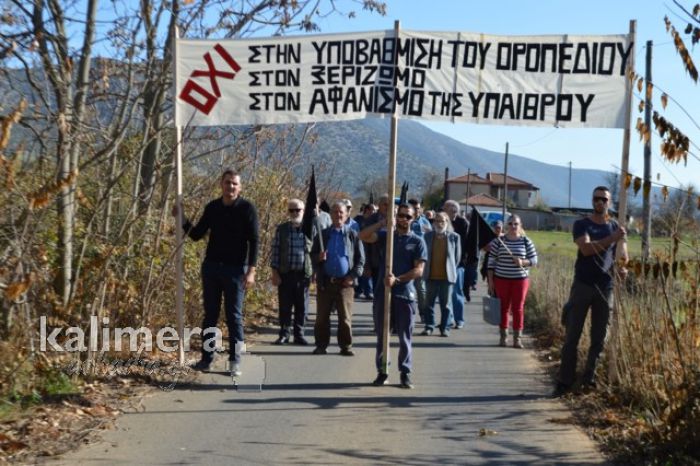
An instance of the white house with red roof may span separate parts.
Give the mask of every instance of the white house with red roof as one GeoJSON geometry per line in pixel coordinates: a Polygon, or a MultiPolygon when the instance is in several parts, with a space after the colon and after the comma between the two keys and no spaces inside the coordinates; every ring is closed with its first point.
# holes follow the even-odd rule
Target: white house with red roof
{"type": "Polygon", "coordinates": [[[513,207],[522,208],[534,208],[540,200],[539,188],[526,181],[511,176],[507,177],[507,188],[504,184],[504,173],[498,173],[488,172],[484,178],[476,174],[467,174],[460,176],[446,179],[446,188],[447,198],[456,200],[462,205],[474,205],[481,210],[485,208],[492,209],[501,207],[502,203],[504,188],[507,189],[507,198],[513,207]]]}

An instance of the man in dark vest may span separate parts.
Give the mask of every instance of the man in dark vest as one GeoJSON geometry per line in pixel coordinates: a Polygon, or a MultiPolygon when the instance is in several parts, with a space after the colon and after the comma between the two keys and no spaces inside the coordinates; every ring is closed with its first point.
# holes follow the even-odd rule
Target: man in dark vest
{"type": "Polygon", "coordinates": [[[280,327],[279,336],[275,343],[279,345],[288,343],[290,338],[290,329],[293,325],[294,344],[307,345],[308,341],[304,338],[304,327],[308,308],[310,279],[312,275],[312,266],[310,257],[311,245],[311,240],[306,238],[302,230],[302,221],[304,210],[304,202],[298,199],[290,199],[288,203],[288,211],[289,221],[282,223],[277,227],[272,246],[271,256],[272,284],[278,287],[279,319],[280,327]]]}

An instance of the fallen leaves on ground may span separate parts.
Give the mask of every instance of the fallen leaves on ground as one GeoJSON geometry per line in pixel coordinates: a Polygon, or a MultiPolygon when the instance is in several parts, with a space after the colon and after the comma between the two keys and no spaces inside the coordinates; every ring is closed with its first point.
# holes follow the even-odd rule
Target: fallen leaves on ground
{"type": "MultiPolygon", "coordinates": [[[[98,438],[98,433],[113,426],[118,415],[123,412],[139,412],[145,410],[142,396],[156,390],[155,385],[165,390],[180,383],[190,383],[195,375],[186,371],[173,381],[167,374],[140,372],[131,366],[124,376],[107,377],[104,373],[99,375],[107,378],[81,384],[82,392],[78,394],[54,396],[44,400],[42,404],[26,410],[18,410],[16,414],[0,422],[0,465],[7,462],[34,463],[40,457],[60,455],[98,438]]],[[[246,341],[253,343],[260,340],[260,331],[273,325],[276,318],[276,310],[270,306],[255,312],[253,317],[246,320],[246,341]]],[[[131,356],[123,355],[123,359],[127,360],[131,356]]]]}
{"type": "Polygon", "coordinates": [[[92,438],[95,433],[112,427],[116,418],[121,412],[131,410],[129,404],[135,399],[154,389],[147,386],[126,387],[121,382],[108,384],[92,384],[84,387],[83,394],[54,396],[41,405],[22,412],[15,418],[0,423],[0,462],[5,461],[26,463],[41,457],[58,455],[77,448],[92,438]]]}

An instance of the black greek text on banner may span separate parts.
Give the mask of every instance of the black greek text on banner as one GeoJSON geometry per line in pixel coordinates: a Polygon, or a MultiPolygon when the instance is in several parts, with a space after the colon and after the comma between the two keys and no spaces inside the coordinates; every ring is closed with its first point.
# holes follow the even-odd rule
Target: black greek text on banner
{"type": "Polygon", "coordinates": [[[613,128],[624,128],[627,83],[626,72],[633,44],[628,35],[578,36],[497,36],[474,33],[401,31],[399,40],[390,31],[236,40],[177,40],[176,84],[177,126],[197,126],[287,123],[357,119],[372,116],[390,115],[396,110],[401,118],[503,125],[613,128]]]}

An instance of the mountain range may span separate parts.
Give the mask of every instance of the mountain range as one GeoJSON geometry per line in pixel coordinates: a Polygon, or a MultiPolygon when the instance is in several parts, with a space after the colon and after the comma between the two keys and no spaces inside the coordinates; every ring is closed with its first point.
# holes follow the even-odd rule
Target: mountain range
{"type": "MultiPolygon", "coordinates": [[[[488,172],[504,173],[504,154],[468,145],[432,130],[418,122],[410,120],[400,120],[398,126],[397,171],[396,181],[399,186],[405,179],[410,185],[409,196],[420,196],[431,174],[439,181],[436,186],[442,186],[445,168],[449,169],[449,178],[465,175],[468,170],[483,177],[488,172]]],[[[368,118],[360,120],[316,124],[313,130],[319,137],[307,155],[310,163],[330,162],[335,164],[333,176],[338,178],[339,189],[355,196],[366,195],[362,188],[369,180],[387,177],[390,139],[390,119],[368,118]]],[[[536,161],[526,156],[510,153],[508,161],[508,174],[539,187],[542,200],[550,207],[568,207],[568,192],[569,168],[536,161]]],[[[610,172],[590,169],[572,169],[572,207],[590,207],[590,194],[593,187],[610,183],[610,172]]],[[[320,179],[325,174],[319,172],[320,179]]]]}
{"type": "MultiPolygon", "coordinates": [[[[305,163],[313,163],[319,166],[332,166],[333,170],[325,175],[332,179],[329,184],[356,197],[362,197],[367,194],[366,183],[380,178],[387,179],[390,135],[390,119],[369,117],[361,120],[317,123],[311,131],[317,135],[316,142],[307,150],[305,163]]],[[[433,188],[442,187],[446,167],[450,177],[465,175],[468,170],[483,177],[488,172],[502,173],[504,166],[504,154],[465,144],[430,129],[419,122],[411,120],[400,120],[398,127],[397,172],[397,186],[405,180],[410,184],[409,197],[422,196],[430,179],[433,188]]],[[[568,187],[569,171],[568,167],[544,163],[528,158],[526,154],[509,154],[508,174],[539,187],[541,199],[550,207],[563,207],[568,205],[568,187]]],[[[590,193],[593,186],[609,184],[610,172],[590,169],[572,169],[572,207],[590,207],[590,193]]],[[[31,95],[32,91],[22,70],[7,70],[16,89],[26,89],[25,93],[10,90],[8,83],[0,82],[0,92],[8,98],[10,103],[23,95],[31,95]]],[[[12,138],[14,142],[33,138],[32,133],[20,126],[14,129],[12,138]]],[[[110,117],[111,105],[101,105],[99,111],[106,118],[110,117]]],[[[324,172],[317,175],[323,181],[324,172]]]]}

